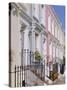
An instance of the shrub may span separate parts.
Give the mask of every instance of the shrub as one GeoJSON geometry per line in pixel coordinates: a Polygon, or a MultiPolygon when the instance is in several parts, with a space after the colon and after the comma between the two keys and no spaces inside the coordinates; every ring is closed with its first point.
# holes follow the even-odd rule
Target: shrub
{"type": "Polygon", "coordinates": [[[41,59],[42,61],[42,57],[41,54],[37,51],[35,53],[35,59],[40,61],[41,59]]]}

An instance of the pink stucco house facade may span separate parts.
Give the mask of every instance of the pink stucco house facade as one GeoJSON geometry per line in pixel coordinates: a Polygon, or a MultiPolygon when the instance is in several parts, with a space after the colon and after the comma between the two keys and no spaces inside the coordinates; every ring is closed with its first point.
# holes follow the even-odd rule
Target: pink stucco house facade
{"type": "Polygon", "coordinates": [[[61,23],[55,11],[52,7],[53,6],[47,5],[45,5],[45,17],[46,17],[45,21],[46,23],[45,24],[46,30],[48,34],[47,37],[47,41],[46,45],[47,49],[46,47],[47,54],[46,57],[47,55],[45,67],[46,69],[46,73],[47,71],[46,76],[50,77],[50,74],[52,70],[53,72],[56,68],[56,71],[59,75],[60,73],[60,66],[63,61],[64,51],[64,32],[62,28],[61,23]],[[61,33],[61,37],[60,35],[61,33]]]}

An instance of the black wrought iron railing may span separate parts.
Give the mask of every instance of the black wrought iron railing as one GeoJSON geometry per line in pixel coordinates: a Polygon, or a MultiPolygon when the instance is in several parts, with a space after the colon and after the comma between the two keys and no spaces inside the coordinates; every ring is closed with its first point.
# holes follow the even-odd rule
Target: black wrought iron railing
{"type": "MultiPolygon", "coordinates": [[[[13,75],[14,81],[14,83],[13,83],[15,87],[20,87],[24,86],[24,87],[29,85],[30,86],[35,85],[36,82],[33,83],[33,81],[38,81],[35,79],[38,79],[42,81],[43,83],[45,80],[45,63],[44,62],[36,63],[34,60],[34,53],[31,51],[24,49],[23,51],[22,49],[21,57],[21,61],[22,59],[21,63],[22,61],[21,65],[15,65],[13,71],[12,69],[13,72],[10,71],[10,73],[9,71],[10,75],[13,75]]],[[[38,85],[40,83],[39,81],[38,85]]]]}

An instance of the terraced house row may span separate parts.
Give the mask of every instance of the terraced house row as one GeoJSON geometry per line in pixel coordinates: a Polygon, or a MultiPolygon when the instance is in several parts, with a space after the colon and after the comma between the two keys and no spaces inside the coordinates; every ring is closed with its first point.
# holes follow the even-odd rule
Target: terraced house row
{"type": "Polygon", "coordinates": [[[9,86],[12,87],[32,86],[43,85],[53,84],[54,82],[55,81],[60,78],[60,74],[64,74],[65,62],[65,33],[63,29],[60,21],[58,16],[55,11],[51,5],[38,4],[34,4],[18,3],[9,3],[9,86]]]}

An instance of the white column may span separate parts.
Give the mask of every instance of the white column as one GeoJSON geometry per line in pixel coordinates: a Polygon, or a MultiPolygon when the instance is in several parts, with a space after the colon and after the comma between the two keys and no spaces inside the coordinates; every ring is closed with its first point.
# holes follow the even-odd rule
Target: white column
{"type": "Polygon", "coordinates": [[[24,33],[24,49],[29,49],[29,43],[28,40],[29,42],[28,32],[29,34],[29,29],[30,28],[26,27],[24,33]]]}
{"type": "Polygon", "coordinates": [[[26,56],[28,56],[29,44],[29,29],[28,25],[25,29],[24,34],[24,48],[26,51],[24,53],[25,65],[29,64],[28,63],[28,57],[26,56]]]}
{"type": "Polygon", "coordinates": [[[40,35],[40,49],[42,56],[43,54],[43,50],[44,44],[43,46],[44,42],[43,44],[44,40],[44,37],[42,33],[40,35]]]}
{"type": "Polygon", "coordinates": [[[58,73],[60,73],[60,63],[58,66],[58,73]]]}
{"type": "Polygon", "coordinates": [[[32,51],[35,52],[35,31],[32,31],[32,51]]]}
{"type": "Polygon", "coordinates": [[[47,68],[48,72],[47,70],[47,76],[49,76],[49,64],[47,68]]]}

